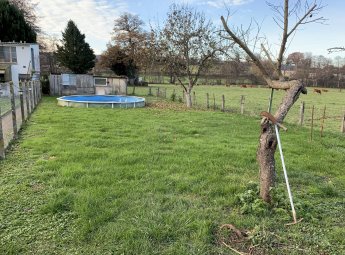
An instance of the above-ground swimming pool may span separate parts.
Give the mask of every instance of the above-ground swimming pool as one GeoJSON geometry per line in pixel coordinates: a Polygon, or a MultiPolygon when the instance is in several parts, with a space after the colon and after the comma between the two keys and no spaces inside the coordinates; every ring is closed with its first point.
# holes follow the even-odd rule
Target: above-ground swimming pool
{"type": "Polygon", "coordinates": [[[107,95],[74,95],[72,96],[65,96],[58,98],[58,105],[63,106],[73,107],[86,108],[96,107],[105,108],[128,108],[145,107],[145,98],[132,96],[107,95]]]}

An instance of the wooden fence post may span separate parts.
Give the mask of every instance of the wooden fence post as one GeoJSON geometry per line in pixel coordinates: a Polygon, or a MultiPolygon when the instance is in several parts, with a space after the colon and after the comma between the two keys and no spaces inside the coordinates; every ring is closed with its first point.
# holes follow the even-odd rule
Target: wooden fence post
{"type": "Polygon", "coordinates": [[[208,110],[210,108],[209,101],[209,93],[206,93],[206,104],[208,110]]]}
{"type": "Polygon", "coordinates": [[[29,92],[30,102],[31,114],[34,108],[34,104],[33,100],[34,102],[33,93],[33,88],[31,80],[29,83],[29,92]]]}
{"type": "Polygon", "coordinates": [[[301,126],[303,125],[304,117],[305,108],[305,104],[304,100],[301,104],[300,109],[300,114],[299,125],[301,126]]]}
{"type": "Polygon", "coordinates": [[[38,102],[39,103],[41,99],[41,88],[40,83],[41,82],[37,81],[37,88],[38,102]]]}
{"type": "Polygon", "coordinates": [[[216,108],[215,95],[214,93],[213,95],[213,107],[214,111],[216,108]]]}
{"type": "Polygon", "coordinates": [[[221,111],[224,112],[225,110],[225,97],[223,93],[222,98],[222,104],[221,111]]]}
{"type": "Polygon", "coordinates": [[[244,105],[245,97],[246,96],[242,95],[241,96],[240,104],[241,114],[244,114],[244,105]]]}
{"type": "Polygon", "coordinates": [[[342,118],[341,128],[341,132],[344,133],[345,133],[345,111],[344,114],[342,118]]]}
{"type": "Polygon", "coordinates": [[[152,87],[149,87],[149,90],[148,95],[151,96],[152,96],[152,87]]]}
{"type": "Polygon", "coordinates": [[[175,89],[173,89],[173,94],[172,92],[171,100],[172,98],[174,102],[177,98],[176,97],[176,93],[175,89]]]}
{"type": "Polygon", "coordinates": [[[159,97],[160,93],[160,88],[158,86],[157,91],[157,95],[155,96],[159,97]]]}
{"type": "MultiPolygon", "coordinates": [[[[4,139],[2,124],[2,119],[1,104],[0,107],[0,159],[4,159],[5,158],[5,154],[4,139]]],[[[0,96],[1,98],[1,93],[2,93],[0,89],[0,96]]]]}
{"type": "Polygon", "coordinates": [[[12,115],[13,133],[13,138],[16,139],[17,137],[18,132],[17,129],[16,110],[15,101],[14,89],[13,85],[14,85],[12,81],[10,83],[10,93],[11,107],[12,115]]]}
{"type": "Polygon", "coordinates": [[[30,109],[29,94],[29,86],[27,80],[24,84],[25,92],[26,106],[27,110],[27,114],[26,118],[27,120],[30,114],[30,109]]]}
{"type": "Polygon", "coordinates": [[[197,106],[195,105],[197,105],[196,97],[196,93],[197,92],[193,91],[193,105],[197,106]]]}
{"type": "Polygon", "coordinates": [[[323,115],[321,121],[320,133],[320,137],[323,137],[324,124],[326,115],[326,105],[324,108],[323,115]]]}
{"type": "Polygon", "coordinates": [[[313,131],[314,117],[314,106],[313,104],[312,109],[311,124],[311,128],[310,139],[312,142],[313,138],[313,131]]]}
{"type": "Polygon", "coordinates": [[[25,120],[24,105],[23,90],[23,85],[21,81],[19,83],[19,88],[20,102],[21,114],[22,124],[23,124],[25,120]]]}

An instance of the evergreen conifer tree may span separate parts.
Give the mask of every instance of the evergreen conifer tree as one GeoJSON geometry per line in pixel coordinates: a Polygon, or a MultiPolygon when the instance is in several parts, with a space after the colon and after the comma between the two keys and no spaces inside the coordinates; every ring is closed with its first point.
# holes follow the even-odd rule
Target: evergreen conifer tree
{"type": "Polygon", "coordinates": [[[26,22],[23,12],[14,5],[10,3],[6,0],[0,0],[0,40],[4,42],[8,42],[17,41],[15,42],[24,41],[34,43],[36,42],[36,33],[32,27],[26,22]]]}
{"type": "Polygon", "coordinates": [[[70,19],[64,32],[62,32],[62,45],[56,47],[58,48],[56,53],[57,59],[62,65],[70,69],[73,73],[83,74],[93,68],[95,64],[95,55],[89,44],[85,42],[85,35],[81,33],[74,22],[70,19]]]}

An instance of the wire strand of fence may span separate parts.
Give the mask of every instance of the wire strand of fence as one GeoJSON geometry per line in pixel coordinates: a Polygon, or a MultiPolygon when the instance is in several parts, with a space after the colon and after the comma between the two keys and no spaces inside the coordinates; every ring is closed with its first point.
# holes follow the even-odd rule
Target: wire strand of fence
{"type": "Polygon", "coordinates": [[[6,148],[10,145],[12,140],[17,138],[18,132],[24,123],[29,117],[35,107],[39,104],[41,97],[41,85],[39,81],[32,81],[24,82],[20,81],[20,82],[17,86],[12,82],[0,83],[0,158],[4,158],[6,148]],[[34,97],[32,91],[35,90],[36,97],[34,97]]]}
{"type": "MultiPolygon", "coordinates": [[[[251,116],[259,116],[261,111],[267,111],[270,99],[267,93],[267,97],[262,100],[258,100],[249,93],[244,89],[243,94],[234,96],[235,95],[220,93],[218,91],[212,92],[212,88],[209,92],[205,92],[193,91],[191,96],[193,108],[204,110],[210,110],[221,111],[229,113],[238,113],[251,116]]],[[[320,107],[314,106],[313,128],[318,131],[314,132],[321,132],[321,120],[323,120],[323,132],[339,132],[342,126],[344,106],[339,105],[325,106],[329,109],[323,117],[323,112],[324,106],[320,107]]],[[[185,103],[185,94],[183,90],[180,86],[173,85],[169,86],[158,86],[152,85],[144,87],[137,86],[135,90],[135,95],[141,96],[145,96],[164,99],[181,103],[185,103]]],[[[299,101],[301,103],[296,103],[290,110],[284,122],[289,123],[307,128],[311,128],[311,112],[312,106],[309,102],[299,101]],[[301,113],[301,105],[303,102],[303,110],[301,113]],[[301,118],[303,119],[301,123],[301,118]]],[[[276,111],[281,99],[279,97],[275,97],[273,103],[272,112],[276,111]]],[[[256,87],[255,89],[260,89],[256,87]]]]}

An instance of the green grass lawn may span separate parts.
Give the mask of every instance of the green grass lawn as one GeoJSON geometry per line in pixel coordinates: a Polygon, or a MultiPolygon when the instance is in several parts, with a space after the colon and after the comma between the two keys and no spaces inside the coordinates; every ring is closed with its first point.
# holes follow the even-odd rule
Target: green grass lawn
{"type": "MultiPolygon", "coordinates": [[[[187,110],[178,105],[162,103],[139,109],[82,109],[57,107],[55,98],[44,98],[21,133],[19,140],[13,144],[5,160],[0,162],[0,254],[232,254],[228,248],[221,244],[222,240],[240,250],[248,252],[249,246],[253,247],[254,254],[341,254],[345,247],[345,168],[345,136],[328,133],[322,138],[309,142],[309,130],[289,124],[289,131],[281,135],[290,181],[296,204],[298,217],[305,218],[301,223],[286,228],[285,224],[291,222],[288,207],[279,205],[273,210],[254,204],[239,204],[237,196],[243,197],[255,188],[248,188],[248,182],[258,182],[258,167],[256,161],[256,151],[259,133],[259,118],[211,111],[187,110]],[[218,230],[222,224],[232,224],[248,233],[250,240],[235,244],[228,240],[227,232],[218,230]],[[242,206],[252,206],[251,211],[244,211],[242,206]]],[[[280,199],[285,192],[278,154],[277,163],[280,199]]]]}
{"type": "MultiPolygon", "coordinates": [[[[301,102],[305,101],[305,115],[304,126],[310,127],[311,123],[312,106],[314,105],[315,109],[314,116],[314,128],[319,133],[324,108],[326,105],[326,118],[324,124],[324,130],[331,132],[339,133],[340,131],[342,117],[345,112],[345,89],[341,92],[337,89],[329,89],[321,94],[313,93],[313,88],[308,88],[308,94],[299,96],[301,97],[292,108],[286,118],[286,122],[294,124],[298,124],[300,114],[299,114],[301,102]]],[[[236,112],[240,112],[240,100],[242,95],[245,97],[244,106],[245,115],[258,116],[262,110],[268,110],[269,100],[271,90],[262,86],[259,88],[242,88],[238,86],[224,87],[226,86],[195,86],[194,88],[196,99],[196,107],[206,107],[206,93],[209,93],[209,100],[210,108],[214,107],[214,96],[216,107],[219,111],[223,94],[225,97],[225,107],[227,111],[236,112]]],[[[162,92],[167,88],[167,98],[170,98],[174,89],[177,95],[177,99],[183,96],[181,86],[177,85],[151,85],[155,87],[160,87],[162,92]]],[[[285,91],[275,91],[273,99],[273,113],[279,105],[284,95],[285,91]]],[[[147,95],[148,91],[148,87],[136,87],[135,93],[139,95],[147,95]]],[[[157,89],[153,88],[152,93],[156,96],[157,89]]],[[[129,87],[127,92],[132,93],[133,88],[129,87]]]]}

